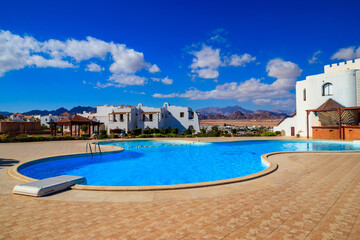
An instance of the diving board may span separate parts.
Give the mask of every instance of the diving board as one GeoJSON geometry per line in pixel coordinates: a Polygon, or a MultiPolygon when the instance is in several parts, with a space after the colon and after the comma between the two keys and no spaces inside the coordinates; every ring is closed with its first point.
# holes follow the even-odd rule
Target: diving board
{"type": "Polygon", "coordinates": [[[14,186],[13,193],[18,194],[38,197],[43,196],[60,191],[64,190],[76,184],[86,184],[87,182],[85,177],[65,175],[54,177],[27,183],[14,186]]]}

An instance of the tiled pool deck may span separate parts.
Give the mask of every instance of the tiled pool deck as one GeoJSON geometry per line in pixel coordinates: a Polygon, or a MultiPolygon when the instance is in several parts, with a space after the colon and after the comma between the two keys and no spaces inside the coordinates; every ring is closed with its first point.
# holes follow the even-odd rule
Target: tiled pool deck
{"type": "MultiPolygon", "coordinates": [[[[266,176],[249,181],[218,186],[192,189],[137,192],[88,191],[72,190],[42,198],[35,198],[15,195],[11,193],[13,187],[21,182],[7,175],[7,170],[15,164],[44,157],[67,154],[84,153],[86,141],[67,141],[63,142],[22,143],[0,144],[0,239],[213,239],[360,239],[360,153],[293,153],[273,155],[269,158],[280,166],[278,170],[266,176]]],[[[109,147],[103,147],[103,150],[114,150],[109,147]]],[[[235,140],[225,138],[219,140],[235,140]]],[[[218,139],[203,139],[217,141],[218,139]]]]}

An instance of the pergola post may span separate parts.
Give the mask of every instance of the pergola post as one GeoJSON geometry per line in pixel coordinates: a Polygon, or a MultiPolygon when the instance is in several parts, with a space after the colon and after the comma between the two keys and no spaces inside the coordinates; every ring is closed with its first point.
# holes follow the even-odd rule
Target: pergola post
{"type": "Polygon", "coordinates": [[[65,126],[61,125],[61,133],[63,137],[64,135],[64,130],[63,132],[64,127],[65,126]]]}
{"type": "Polygon", "coordinates": [[[91,127],[89,122],[88,125],[88,134],[90,138],[90,127],[91,127]]]}
{"type": "Polygon", "coordinates": [[[339,119],[339,139],[342,139],[342,131],[341,133],[342,129],[342,120],[341,122],[342,109],[340,108],[338,109],[339,119]]]}
{"type": "Polygon", "coordinates": [[[70,122],[70,136],[72,136],[72,124],[70,122]]]}
{"type": "Polygon", "coordinates": [[[309,139],[309,114],[310,114],[309,110],[306,110],[307,114],[307,139],[309,139]]]}

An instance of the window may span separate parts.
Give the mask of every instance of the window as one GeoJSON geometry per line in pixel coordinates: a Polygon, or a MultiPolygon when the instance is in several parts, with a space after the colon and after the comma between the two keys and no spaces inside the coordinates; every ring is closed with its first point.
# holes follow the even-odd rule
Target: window
{"type": "Polygon", "coordinates": [[[184,112],[180,112],[180,117],[183,118],[184,116],[184,112]]]}
{"type": "Polygon", "coordinates": [[[190,111],[189,114],[189,119],[193,119],[194,117],[194,112],[190,111]]]}
{"type": "Polygon", "coordinates": [[[120,122],[123,122],[124,120],[123,114],[120,114],[120,122]]]}
{"type": "Polygon", "coordinates": [[[304,89],[303,92],[303,100],[306,101],[306,89],[304,89]]]}
{"type": "Polygon", "coordinates": [[[145,123],[146,118],[145,114],[142,115],[142,119],[145,123]]]}
{"type": "Polygon", "coordinates": [[[153,121],[153,114],[149,114],[149,121],[153,121]]]}
{"type": "Polygon", "coordinates": [[[333,85],[331,83],[327,83],[323,85],[322,90],[322,96],[329,96],[333,95],[333,85]]]}

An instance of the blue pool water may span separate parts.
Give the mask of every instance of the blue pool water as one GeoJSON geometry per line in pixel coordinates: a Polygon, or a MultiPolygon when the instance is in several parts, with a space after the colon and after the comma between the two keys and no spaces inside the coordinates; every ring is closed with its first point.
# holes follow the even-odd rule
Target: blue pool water
{"type": "Polygon", "coordinates": [[[265,153],[281,151],[296,151],[349,150],[360,150],[360,145],[355,145],[350,142],[294,141],[273,140],[214,143],[197,143],[170,141],[145,141],[110,142],[102,143],[104,145],[123,146],[125,151],[117,153],[105,154],[101,156],[89,156],[61,157],[51,158],[47,161],[25,167],[19,170],[21,174],[38,179],[42,179],[65,174],[67,175],[86,176],[89,185],[112,186],[135,186],[166,185],[194,183],[228,179],[244,176],[264,170],[268,167],[261,160],[260,156],[265,153]]]}

